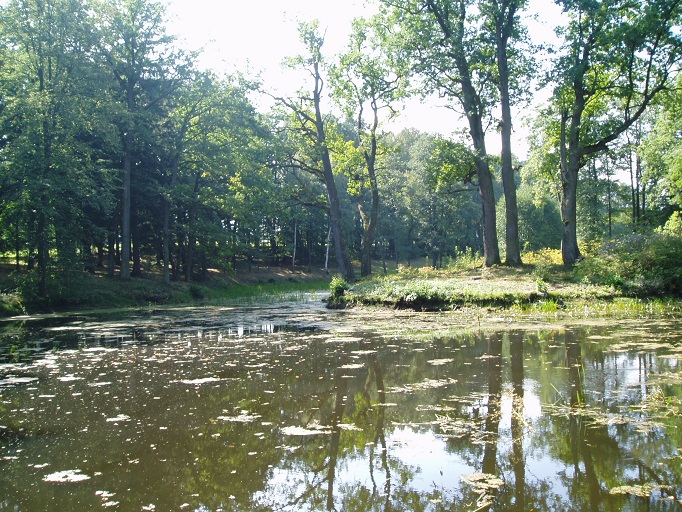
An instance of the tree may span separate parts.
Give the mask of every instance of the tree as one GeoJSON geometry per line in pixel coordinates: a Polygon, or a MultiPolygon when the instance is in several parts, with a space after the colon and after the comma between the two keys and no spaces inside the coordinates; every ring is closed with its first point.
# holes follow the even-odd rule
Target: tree
{"type": "Polygon", "coordinates": [[[379,191],[377,179],[377,169],[379,153],[379,131],[380,111],[388,111],[388,119],[393,118],[397,113],[393,104],[405,96],[407,88],[407,72],[404,62],[389,59],[380,49],[379,42],[382,26],[376,21],[372,22],[362,19],[355,19],[348,51],[341,56],[338,67],[333,69],[335,96],[342,105],[348,118],[355,119],[357,134],[357,139],[352,146],[347,146],[349,169],[363,229],[361,241],[361,276],[371,275],[371,253],[379,217],[379,191]],[[361,170],[355,175],[354,170],[358,168],[352,156],[357,150],[362,161],[361,170]],[[367,187],[371,197],[369,209],[365,206],[364,197],[367,187]],[[369,118],[365,116],[369,109],[369,118]]]}
{"type": "Polygon", "coordinates": [[[677,77],[677,87],[660,97],[659,106],[653,118],[650,132],[642,135],[641,145],[634,149],[639,152],[634,158],[631,174],[633,204],[639,204],[632,217],[642,222],[645,215],[651,215],[652,211],[646,212],[647,206],[661,210],[665,210],[669,213],[671,203],[678,209],[682,207],[682,163],[680,159],[682,152],[682,124],[679,113],[682,106],[682,94],[680,90],[682,78],[677,77]]]}
{"type": "Polygon", "coordinates": [[[57,258],[63,270],[77,269],[77,251],[93,224],[88,211],[101,211],[108,194],[109,180],[102,175],[101,148],[107,144],[107,121],[100,117],[101,98],[97,84],[101,82],[102,76],[96,62],[92,59],[95,29],[87,6],[79,0],[14,0],[2,9],[2,50],[6,58],[3,63],[1,80],[5,107],[2,112],[4,133],[3,142],[3,207],[10,209],[16,233],[24,231],[29,251],[29,268],[35,253],[38,268],[37,293],[41,299],[47,298],[48,276],[52,249],[56,249],[57,258]]]}
{"type": "MultiPolygon", "coordinates": [[[[140,156],[150,144],[154,113],[159,114],[163,100],[191,76],[190,57],[172,47],[173,38],[165,34],[163,5],[153,0],[106,0],[101,9],[103,37],[101,51],[117,84],[116,99],[121,106],[118,125],[121,135],[123,176],[122,180],[121,265],[121,279],[130,279],[131,236],[136,233],[131,227],[133,169],[140,156]]],[[[135,257],[133,273],[140,273],[139,257],[135,257]]]]}
{"type": "Polygon", "coordinates": [[[492,37],[497,67],[496,83],[499,93],[501,113],[500,131],[501,137],[501,171],[505,200],[506,220],[505,239],[506,265],[521,265],[517,203],[511,142],[512,124],[511,106],[513,93],[517,98],[524,92],[517,80],[519,76],[530,76],[532,67],[528,65],[528,59],[518,53],[511,42],[522,37],[518,13],[527,4],[526,0],[482,0],[479,5],[485,20],[484,26],[492,37]],[[510,86],[514,80],[514,91],[510,86]]]}
{"type": "Polygon", "coordinates": [[[595,2],[588,0],[556,0],[570,19],[563,33],[565,39],[564,48],[555,61],[552,79],[557,83],[553,100],[555,108],[559,111],[559,150],[562,188],[561,205],[563,227],[562,256],[565,264],[570,265],[581,258],[577,237],[577,194],[580,168],[595,154],[605,150],[639,119],[656,96],[670,86],[673,74],[678,64],[682,42],[678,28],[681,20],[682,4],[679,0],[630,1],[618,0],[595,2]]]}
{"type": "Polygon", "coordinates": [[[278,97],[278,102],[290,111],[292,123],[289,132],[296,141],[297,153],[290,155],[290,162],[286,164],[302,170],[315,176],[325,187],[330,221],[336,255],[341,275],[347,282],[355,281],[354,271],[351,262],[343,222],[342,213],[329,144],[330,122],[322,115],[322,108],[324,81],[322,75],[323,60],[322,49],[324,37],[319,34],[319,22],[299,24],[300,37],[306,47],[307,55],[294,59],[289,63],[294,67],[304,67],[309,73],[312,79],[312,95],[304,93],[296,100],[278,97]]]}
{"type": "Polygon", "coordinates": [[[411,260],[418,257],[429,256],[434,267],[439,267],[444,258],[455,256],[457,249],[463,250],[469,246],[478,252],[483,248],[480,229],[481,219],[480,199],[472,182],[476,174],[475,158],[470,149],[463,144],[410,130],[405,130],[388,140],[393,148],[386,158],[386,167],[392,171],[379,174],[380,185],[386,196],[385,206],[382,210],[381,235],[388,241],[388,251],[398,263],[402,258],[409,265],[411,260]]]}
{"type": "Polygon", "coordinates": [[[407,52],[411,59],[411,67],[423,78],[427,91],[436,91],[442,96],[455,100],[468,120],[469,132],[474,149],[483,214],[484,255],[485,265],[489,266],[500,263],[496,225],[495,202],[492,177],[486,147],[484,127],[497,94],[493,78],[494,57],[480,37],[482,27],[476,26],[472,11],[475,3],[471,0],[382,0],[388,9],[387,18],[398,26],[398,32],[393,41],[398,47],[397,51],[407,52]]]}

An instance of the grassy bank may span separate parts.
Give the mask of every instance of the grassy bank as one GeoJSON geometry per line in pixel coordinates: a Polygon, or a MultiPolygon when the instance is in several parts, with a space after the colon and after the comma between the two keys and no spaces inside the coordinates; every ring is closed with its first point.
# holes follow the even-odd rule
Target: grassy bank
{"type": "Polygon", "coordinates": [[[162,275],[152,267],[141,276],[123,282],[117,277],[108,277],[104,271],[92,273],[75,273],[51,282],[48,289],[48,301],[42,301],[28,293],[22,293],[22,279],[26,279],[27,274],[11,272],[7,268],[0,272],[0,316],[7,316],[52,311],[112,309],[156,305],[167,305],[172,306],[206,304],[217,305],[234,302],[274,300],[293,294],[328,289],[330,279],[323,271],[303,269],[294,271],[289,268],[271,267],[244,269],[231,273],[213,273],[200,281],[189,282],[176,281],[167,286],[163,282],[162,275]]]}
{"type": "Polygon", "coordinates": [[[336,278],[331,281],[331,307],[375,306],[420,311],[475,310],[491,313],[503,312],[507,315],[539,315],[547,317],[583,317],[587,316],[616,318],[682,316],[682,301],[678,295],[667,293],[640,293],[651,288],[643,286],[636,289],[622,278],[618,281],[607,275],[594,259],[587,260],[581,265],[568,269],[561,264],[560,255],[555,251],[545,251],[539,254],[526,254],[525,259],[528,263],[521,267],[496,266],[491,268],[482,267],[481,261],[470,259],[442,270],[435,270],[429,267],[411,268],[399,268],[395,274],[375,276],[350,285],[336,278]]]}

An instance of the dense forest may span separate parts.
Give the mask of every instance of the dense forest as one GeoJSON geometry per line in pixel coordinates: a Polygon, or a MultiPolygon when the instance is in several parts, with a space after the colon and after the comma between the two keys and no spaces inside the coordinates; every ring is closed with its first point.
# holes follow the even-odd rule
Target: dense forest
{"type": "Polygon", "coordinates": [[[565,18],[558,48],[534,47],[523,24],[524,0],[381,0],[377,16],[355,20],[346,51],[339,55],[326,55],[322,28],[316,22],[300,23],[301,55],[291,57],[284,65],[306,71],[298,95],[271,98],[267,112],[253,98],[270,94],[251,76],[228,76],[196,68],[196,53],[181,47],[167,30],[165,5],[152,0],[9,0],[0,9],[0,253],[14,270],[13,285],[23,294],[46,300],[67,288],[74,274],[99,270],[124,281],[158,268],[165,281],[207,279],[211,270],[228,271],[242,265],[325,266],[329,260],[348,282],[356,273],[371,274],[373,261],[396,265],[427,257],[433,266],[443,266],[467,251],[482,253],[486,265],[522,263],[523,251],[560,247],[565,265],[581,260],[583,243],[599,243],[634,233],[682,233],[682,148],[679,81],[681,1],[557,0],[565,18]],[[409,129],[396,133],[388,129],[407,97],[437,95],[463,116],[467,130],[445,137],[409,129]],[[512,119],[528,108],[539,87],[551,92],[550,99],[531,115],[531,152],[525,162],[512,153],[512,119]],[[485,147],[492,137],[499,137],[501,153],[492,155],[485,147]]]}

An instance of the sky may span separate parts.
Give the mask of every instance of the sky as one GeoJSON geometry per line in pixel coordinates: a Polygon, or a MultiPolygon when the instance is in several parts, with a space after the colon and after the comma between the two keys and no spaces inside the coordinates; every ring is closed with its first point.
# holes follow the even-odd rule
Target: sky
{"type": "MultiPolygon", "coordinates": [[[[302,48],[298,39],[297,25],[299,21],[319,20],[321,29],[325,32],[325,56],[329,58],[343,50],[346,45],[352,18],[371,15],[376,8],[364,0],[168,0],[169,31],[178,36],[181,44],[192,49],[204,48],[199,64],[203,68],[210,68],[219,73],[240,71],[250,77],[260,76],[265,89],[271,93],[292,94],[302,86],[301,79],[283,69],[281,64],[285,58],[302,54],[302,48]]],[[[414,99],[407,103],[401,115],[389,129],[395,130],[410,127],[426,132],[447,136],[466,126],[458,114],[442,106],[444,101],[435,99],[426,103],[414,99]]],[[[553,40],[553,29],[559,21],[559,12],[555,5],[547,0],[531,0],[529,13],[538,14],[538,21],[528,21],[529,31],[534,40],[543,42],[553,40]]],[[[516,110],[514,122],[514,145],[517,156],[524,158],[527,152],[527,131],[523,124],[523,118],[528,112],[528,108],[516,110]]],[[[499,151],[499,137],[492,133],[487,142],[489,154],[499,151]]],[[[538,93],[536,101],[541,102],[546,94],[538,93]]]]}

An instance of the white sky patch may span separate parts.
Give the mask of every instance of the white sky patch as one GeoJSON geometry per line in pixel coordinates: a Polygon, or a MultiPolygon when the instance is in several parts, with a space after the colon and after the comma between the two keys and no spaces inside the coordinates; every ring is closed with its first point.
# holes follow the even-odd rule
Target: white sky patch
{"type": "MultiPolygon", "coordinates": [[[[178,36],[183,46],[192,49],[204,48],[198,62],[200,66],[221,73],[233,74],[238,71],[252,78],[260,76],[265,90],[278,95],[291,95],[307,84],[308,75],[282,69],[284,59],[302,54],[303,48],[298,36],[298,22],[319,19],[321,31],[325,34],[324,56],[330,60],[347,46],[352,20],[358,17],[368,17],[377,12],[376,1],[354,0],[264,0],[257,2],[237,2],[233,0],[170,0],[168,14],[170,18],[169,32],[178,36]]],[[[397,131],[407,128],[449,136],[467,126],[458,113],[444,107],[444,100],[434,97],[424,102],[416,98],[406,101],[402,114],[391,124],[390,130],[397,131]]],[[[531,0],[524,21],[534,44],[559,44],[554,30],[564,18],[559,7],[545,0],[531,0]]],[[[532,109],[514,108],[514,147],[518,157],[526,157],[528,132],[522,120],[532,109]]],[[[492,153],[500,152],[499,135],[493,130],[488,138],[488,151],[492,153]]],[[[534,104],[543,103],[547,98],[549,93],[534,93],[534,104]]],[[[538,60],[538,67],[544,63],[538,60]]]]}

